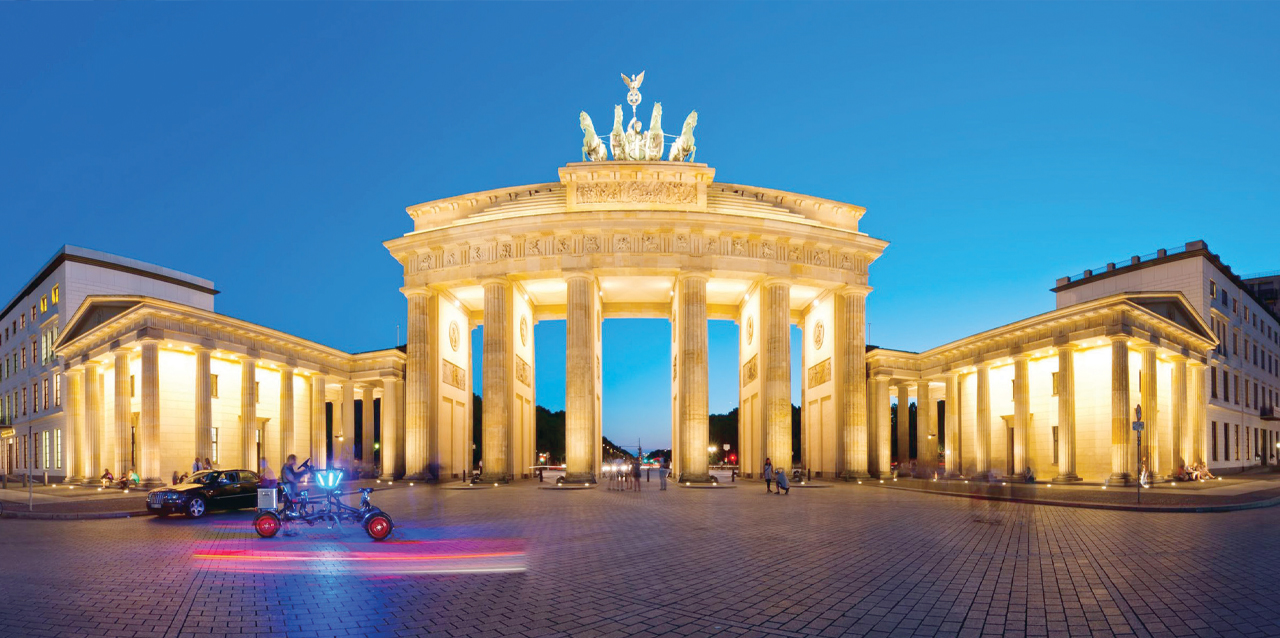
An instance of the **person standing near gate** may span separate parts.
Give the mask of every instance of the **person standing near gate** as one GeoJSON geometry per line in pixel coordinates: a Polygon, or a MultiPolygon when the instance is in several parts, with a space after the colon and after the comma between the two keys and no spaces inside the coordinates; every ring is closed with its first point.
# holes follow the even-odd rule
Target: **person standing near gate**
{"type": "Polygon", "coordinates": [[[770,458],[766,458],[764,465],[762,474],[766,483],[766,489],[767,493],[772,493],[772,482],[774,475],[774,470],[770,458]]]}
{"type": "Polygon", "coordinates": [[[665,491],[667,488],[667,478],[670,471],[669,461],[663,457],[659,457],[659,463],[660,491],[665,491]]]}
{"type": "Polygon", "coordinates": [[[641,473],[641,461],[640,457],[637,457],[630,468],[634,484],[634,491],[641,491],[641,483],[640,479],[641,473]]]}

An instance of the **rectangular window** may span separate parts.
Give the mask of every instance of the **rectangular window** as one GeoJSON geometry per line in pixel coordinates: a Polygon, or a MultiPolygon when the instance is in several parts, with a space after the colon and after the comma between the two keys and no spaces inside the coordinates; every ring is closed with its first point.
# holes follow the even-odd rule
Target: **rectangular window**
{"type": "Polygon", "coordinates": [[[48,307],[49,305],[47,296],[42,296],[40,300],[40,312],[43,313],[48,311],[48,307]]]}
{"type": "Polygon", "coordinates": [[[1240,460],[1240,425],[1236,423],[1234,428],[1235,450],[1235,460],[1240,460]]]}
{"type": "Polygon", "coordinates": [[[1059,427],[1055,425],[1052,429],[1053,445],[1053,464],[1055,465],[1059,464],[1059,427]]]}
{"type": "Polygon", "coordinates": [[[47,410],[49,409],[50,383],[48,378],[42,379],[42,409],[47,410]]]}
{"type": "Polygon", "coordinates": [[[54,379],[54,406],[61,406],[61,396],[60,392],[61,386],[61,374],[55,374],[54,379]]]}
{"type": "Polygon", "coordinates": [[[215,427],[211,429],[212,464],[217,464],[219,461],[219,446],[218,435],[219,429],[215,427]]]}
{"type": "Polygon", "coordinates": [[[27,351],[25,345],[21,350],[21,368],[24,369],[26,368],[27,355],[26,354],[27,351]]]}
{"type": "Polygon", "coordinates": [[[26,315],[19,315],[18,329],[25,329],[26,325],[26,315]]]}
{"type": "Polygon", "coordinates": [[[1238,355],[1238,345],[1239,337],[1238,333],[1233,333],[1232,338],[1232,355],[1238,355]]]}
{"type": "Polygon", "coordinates": [[[32,413],[38,413],[40,409],[40,402],[39,383],[32,383],[32,413]]]}
{"type": "MultiPolygon", "coordinates": [[[[1051,381],[1052,385],[1052,396],[1058,396],[1059,392],[1059,372],[1053,372],[1051,381]]],[[[1055,459],[1056,459],[1056,444],[1055,446],[1055,459]]],[[[1056,426],[1055,428],[1055,440],[1056,438],[1056,426]]],[[[1057,461],[1055,460],[1055,465],[1057,461]]]]}
{"type": "Polygon", "coordinates": [[[1213,421],[1211,425],[1211,446],[1212,460],[1216,462],[1218,459],[1218,441],[1217,422],[1213,421]]]}
{"type": "Polygon", "coordinates": [[[218,398],[218,374],[211,374],[210,376],[211,398],[218,398]]]}
{"type": "Polygon", "coordinates": [[[60,284],[54,284],[51,290],[51,300],[54,305],[58,304],[60,300],[60,284]]]}
{"type": "Polygon", "coordinates": [[[37,470],[41,468],[40,461],[40,456],[41,452],[40,445],[40,438],[39,434],[32,435],[32,455],[33,467],[37,470]]]}
{"type": "Polygon", "coordinates": [[[45,430],[42,434],[41,455],[42,453],[42,466],[47,469],[50,467],[49,460],[49,431],[45,430]]]}
{"type": "Polygon", "coordinates": [[[1210,280],[1210,298],[1217,298],[1217,286],[1216,281],[1210,280]]]}
{"type": "Polygon", "coordinates": [[[22,414],[26,415],[28,411],[28,397],[27,388],[23,386],[22,391],[22,414]]]}
{"type": "Polygon", "coordinates": [[[55,449],[54,458],[55,466],[58,470],[62,468],[62,429],[55,430],[55,449]]]}
{"type": "Polygon", "coordinates": [[[1234,377],[1234,392],[1233,397],[1234,403],[1238,405],[1240,402],[1240,394],[1239,389],[1240,383],[1240,379],[1237,373],[1234,377]]]}
{"type": "Polygon", "coordinates": [[[1216,399],[1218,398],[1218,383],[1217,372],[1216,367],[1211,367],[1211,398],[1216,399]]]}
{"type": "Polygon", "coordinates": [[[31,322],[34,323],[37,321],[37,311],[38,305],[34,303],[31,309],[31,322]]]}

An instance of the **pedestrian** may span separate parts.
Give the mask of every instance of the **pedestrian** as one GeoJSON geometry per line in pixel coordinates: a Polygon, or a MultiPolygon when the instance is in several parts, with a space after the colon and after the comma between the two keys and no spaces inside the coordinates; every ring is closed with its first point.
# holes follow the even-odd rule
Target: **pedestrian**
{"type": "Polygon", "coordinates": [[[109,487],[115,480],[113,475],[109,468],[105,468],[103,473],[100,479],[102,487],[109,487]]]}
{"type": "Polygon", "coordinates": [[[202,470],[205,469],[201,461],[200,457],[196,456],[191,469],[191,471],[193,474],[202,470]]]}
{"type": "MultiPolygon", "coordinates": [[[[283,489],[286,501],[285,507],[290,507],[297,492],[297,487],[306,469],[304,464],[303,468],[296,468],[297,459],[295,454],[289,454],[282,468],[280,479],[280,484],[283,489]]],[[[297,533],[290,524],[289,512],[284,512],[285,516],[282,516],[283,528],[285,536],[295,536],[297,533]]]]}
{"type": "Polygon", "coordinates": [[[266,458],[261,458],[259,472],[260,482],[260,486],[264,488],[273,488],[277,487],[277,479],[275,473],[270,467],[266,458]]]}
{"type": "Polygon", "coordinates": [[[772,493],[772,482],[774,475],[774,469],[770,458],[766,458],[762,474],[766,483],[766,489],[767,493],[772,493]]]}
{"type": "Polygon", "coordinates": [[[213,465],[209,457],[205,457],[202,465],[201,469],[207,471],[213,469],[213,465]]]}
{"type": "Polygon", "coordinates": [[[172,476],[172,485],[178,485],[179,483],[179,475],[177,471],[178,470],[174,470],[172,476]]]}
{"type": "Polygon", "coordinates": [[[778,496],[784,493],[789,494],[789,482],[787,476],[781,467],[776,470],[777,492],[778,496]]]}
{"type": "Polygon", "coordinates": [[[641,489],[640,479],[641,471],[640,460],[638,456],[632,465],[631,472],[634,485],[634,491],[640,491],[641,489]]]}
{"type": "Polygon", "coordinates": [[[667,488],[667,479],[670,472],[669,461],[664,457],[659,457],[659,463],[660,491],[665,491],[667,488]]]}

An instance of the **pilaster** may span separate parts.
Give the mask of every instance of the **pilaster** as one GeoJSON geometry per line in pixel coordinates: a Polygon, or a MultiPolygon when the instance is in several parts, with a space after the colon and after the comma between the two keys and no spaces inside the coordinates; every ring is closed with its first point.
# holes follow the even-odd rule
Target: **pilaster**
{"type": "MultiPolygon", "coordinates": [[[[710,480],[708,465],[708,351],[706,293],[707,275],[700,272],[682,274],[677,280],[675,309],[680,315],[674,323],[677,327],[676,345],[679,382],[676,411],[677,428],[680,435],[680,455],[679,478],[680,482],[706,482],[710,480]]],[[[790,453],[788,449],[786,457],[789,463],[790,453]]]]}
{"type": "Polygon", "coordinates": [[[159,342],[146,338],[141,345],[141,362],[140,389],[141,393],[139,427],[139,454],[141,458],[139,473],[144,486],[158,486],[166,483],[161,475],[160,462],[160,417],[159,360],[159,342]]]}
{"type": "Polygon", "coordinates": [[[257,449],[256,445],[257,421],[256,370],[257,358],[251,357],[243,357],[241,362],[240,420],[241,428],[241,467],[257,471],[258,467],[257,449]]]}
{"type": "Polygon", "coordinates": [[[991,477],[991,440],[990,373],[990,362],[982,362],[977,365],[976,373],[976,412],[975,435],[975,477],[979,479],[986,479],[991,477]]]}
{"type": "Polygon", "coordinates": [[[867,293],[866,288],[846,288],[841,294],[842,303],[837,307],[840,314],[836,319],[836,324],[841,327],[842,338],[837,347],[844,350],[844,369],[841,379],[842,387],[838,389],[843,408],[840,440],[842,444],[843,471],[845,478],[864,478],[869,476],[871,442],[868,415],[868,380],[865,361],[865,304],[867,293]]]}
{"type": "Polygon", "coordinates": [[[1029,354],[1018,354],[1013,357],[1014,365],[1014,380],[1013,387],[1014,409],[1014,434],[1013,467],[1015,472],[1020,473],[1025,472],[1031,465],[1028,450],[1028,430],[1030,418],[1029,395],[1029,354]]]}
{"type": "MultiPolygon", "coordinates": [[[[425,290],[408,290],[406,294],[408,301],[407,336],[407,355],[405,389],[404,451],[406,478],[424,478],[428,469],[430,428],[427,418],[431,384],[435,376],[430,374],[429,331],[433,329],[429,320],[428,305],[432,294],[425,290]]],[[[468,458],[471,450],[467,450],[468,458]]]]}
{"type": "Polygon", "coordinates": [[[566,340],[566,427],[566,483],[587,483],[596,481],[593,459],[593,448],[596,415],[595,406],[596,387],[595,352],[596,301],[598,286],[595,278],[585,273],[572,273],[567,276],[566,340]]]}
{"type": "Polygon", "coordinates": [[[958,478],[961,474],[961,454],[962,410],[960,405],[959,388],[959,374],[953,371],[946,374],[944,403],[945,409],[945,429],[944,458],[946,475],[950,478],[958,478]]]}
{"type": "Polygon", "coordinates": [[[512,348],[511,339],[511,283],[505,280],[489,280],[484,283],[484,319],[483,342],[484,355],[482,375],[484,392],[482,430],[483,480],[487,482],[505,482],[511,479],[509,446],[511,422],[511,396],[509,383],[512,348]]]}
{"type": "Polygon", "coordinates": [[[1111,408],[1112,452],[1112,473],[1110,479],[1127,483],[1132,477],[1132,464],[1130,406],[1130,382],[1128,337],[1121,335],[1111,336],[1111,357],[1112,397],[1111,408]]]}
{"type": "Polygon", "coordinates": [[[919,478],[931,478],[937,470],[936,445],[932,437],[935,433],[934,412],[936,405],[931,396],[930,380],[922,379],[917,387],[917,426],[916,441],[917,447],[915,476],[919,478]]]}
{"type": "Polygon", "coordinates": [[[1075,396],[1074,361],[1076,348],[1075,344],[1064,344],[1057,347],[1058,359],[1058,392],[1059,473],[1054,482],[1073,482],[1082,480],[1076,473],[1076,419],[1075,396]]]}
{"type": "Polygon", "coordinates": [[[278,458],[275,467],[282,468],[288,456],[296,446],[295,431],[294,378],[294,368],[286,365],[281,367],[279,375],[280,392],[279,407],[279,437],[280,435],[278,458]]]}

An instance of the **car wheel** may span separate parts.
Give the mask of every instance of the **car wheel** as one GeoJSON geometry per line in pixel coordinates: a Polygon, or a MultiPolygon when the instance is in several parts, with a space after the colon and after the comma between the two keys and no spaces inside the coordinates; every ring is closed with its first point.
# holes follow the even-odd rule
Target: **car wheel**
{"type": "Polygon", "coordinates": [[[385,540],[392,533],[394,525],[390,517],[385,513],[379,512],[366,519],[365,524],[365,528],[368,535],[376,541],[385,540]]]}
{"type": "Polygon", "coordinates": [[[281,527],[281,522],[278,516],[273,512],[263,512],[256,517],[254,521],[254,529],[262,538],[272,538],[278,533],[281,527]]]}
{"type": "Polygon", "coordinates": [[[188,504],[186,510],[187,517],[195,519],[204,516],[206,512],[206,501],[201,497],[194,497],[188,504]]]}

